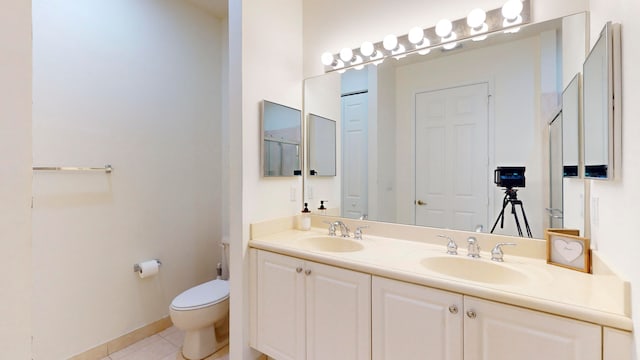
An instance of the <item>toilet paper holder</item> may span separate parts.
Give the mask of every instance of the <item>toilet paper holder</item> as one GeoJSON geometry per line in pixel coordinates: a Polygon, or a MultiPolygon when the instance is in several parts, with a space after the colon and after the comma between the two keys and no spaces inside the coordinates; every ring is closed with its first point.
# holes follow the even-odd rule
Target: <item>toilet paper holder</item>
{"type": "MultiPolygon", "coordinates": [[[[136,272],[140,272],[141,270],[140,264],[138,263],[137,263],[133,265],[133,271],[136,272]]],[[[159,267],[160,265],[161,267],[162,263],[159,259],[152,259],[155,260],[157,263],[159,267]]]]}

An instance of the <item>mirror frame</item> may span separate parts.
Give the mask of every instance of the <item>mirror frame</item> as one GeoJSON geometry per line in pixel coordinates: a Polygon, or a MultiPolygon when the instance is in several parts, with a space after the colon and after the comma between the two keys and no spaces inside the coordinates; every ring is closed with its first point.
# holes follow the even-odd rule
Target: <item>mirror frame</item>
{"type": "Polygon", "coordinates": [[[620,46],[620,25],[607,22],[601,31],[597,40],[583,63],[583,124],[582,128],[583,148],[583,163],[584,179],[611,180],[615,178],[614,174],[620,174],[621,130],[621,115],[620,46]],[[605,122],[604,126],[598,127],[598,129],[606,129],[604,150],[607,164],[589,165],[589,147],[592,143],[589,136],[591,126],[595,122],[605,122]],[[599,74],[599,70],[604,70],[606,79],[592,78],[591,73],[599,74]],[[601,95],[601,102],[595,101],[588,98],[592,91],[597,95],[601,95]],[[604,47],[603,58],[598,58],[596,53],[600,47],[604,47]],[[602,81],[606,82],[606,89],[600,94],[596,93],[600,90],[602,81]],[[604,63],[602,67],[593,68],[602,59],[604,63]],[[597,105],[606,106],[605,110],[597,105]],[[594,82],[597,87],[591,87],[594,82]]]}

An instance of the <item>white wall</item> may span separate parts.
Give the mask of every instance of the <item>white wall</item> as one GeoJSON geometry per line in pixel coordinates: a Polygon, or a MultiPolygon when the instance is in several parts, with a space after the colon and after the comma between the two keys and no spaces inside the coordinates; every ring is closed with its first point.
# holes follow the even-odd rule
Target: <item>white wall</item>
{"type": "Polygon", "coordinates": [[[0,285],[0,346],[3,358],[12,359],[31,359],[30,345],[31,341],[31,319],[30,308],[31,286],[31,259],[30,255],[31,225],[30,211],[31,193],[31,43],[31,1],[5,1],[0,3],[0,48],[2,52],[0,59],[0,285]]]}
{"type": "Polygon", "coordinates": [[[264,178],[260,175],[260,101],[266,99],[300,109],[302,104],[302,2],[295,0],[275,0],[271,1],[229,1],[230,47],[230,159],[230,208],[231,276],[231,356],[235,359],[249,359],[256,356],[248,347],[249,316],[248,311],[249,292],[248,287],[248,257],[249,223],[300,213],[301,209],[302,177],[264,178]],[[289,200],[293,189],[295,200],[289,200]]]}
{"type": "Polygon", "coordinates": [[[90,166],[114,165],[114,173],[35,173],[33,181],[33,359],[62,359],[84,351],[168,315],[168,305],[180,291],[215,277],[215,264],[220,261],[221,215],[221,70],[223,29],[217,19],[183,1],[124,0],[80,1],[33,1],[33,162],[37,165],[90,166]],[[160,274],[153,278],[139,279],[132,269],[133,263],[158,257],[163,263],[160,274]]]}
{"type": "Polygon", "coordinates": [[[637,136],[640,132],[640,122],[636,121],[640,114],[640,104],[636,100],[640,95],[640,69],[636,66],[640,60],[640,51],[634,39],[640,34],[640,23],[636,20],[640,14],[640,2],[633,0],[619,0],[613,1],[591,0],[589,4],[591,15],[591,45],[593,45],[606,21],[621,23],[622,41],[622,171],[621,178],[613,181],[591,181],[591,198],[597,198],[599,203],[599,212],[592,208],[591,221],[591,234],[598,247],[600,254],[631,282],[632,293],[632,310],[635,332],[636,359],[640,358],[640,303],[640,269],[638,265],[638,256],[640,249],[637,224],[640,213],[640,169],[637,165],[640,154],[640,144],[637,140],[637,136]]]}

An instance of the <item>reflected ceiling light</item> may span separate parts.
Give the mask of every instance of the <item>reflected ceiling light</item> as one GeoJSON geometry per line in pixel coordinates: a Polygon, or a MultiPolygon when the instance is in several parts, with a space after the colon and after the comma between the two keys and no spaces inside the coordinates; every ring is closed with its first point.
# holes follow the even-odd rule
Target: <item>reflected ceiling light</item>
{"type": "MultiPolygon", "coordinates": [[[[476,35],[486,33],[488,30],[488,26],[485,21],[486,19],[486,12],[480,8],[476,8],[469,13],[467,17],[467,24],[470,28],[470,35],[476,35]]],[[[473,41],[480,41],[486,39],[488,35],[480,35],[472,38],[473,41]]]]}

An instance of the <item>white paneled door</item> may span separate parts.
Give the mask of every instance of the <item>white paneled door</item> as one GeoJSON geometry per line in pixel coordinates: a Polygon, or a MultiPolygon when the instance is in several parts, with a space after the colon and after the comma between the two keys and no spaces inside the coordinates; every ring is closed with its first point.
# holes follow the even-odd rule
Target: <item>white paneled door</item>
{"type": "Polygon", "coordinates": [[[368,130],[368,93],[361,93],[342,97],[342,152],[343,156],[342,161],[342,216],[349,218],[359,218],[368,213],[368,130]]]}
{"type": "Polygon", "coordinates": [[[488,228],[488,181],[494,175],[489,172],[488,131],[488,83],[469,85],[427,92],[415,93],[415,224],[419,225],[462,230],[473,230],[478,224],[488,228]]]}

